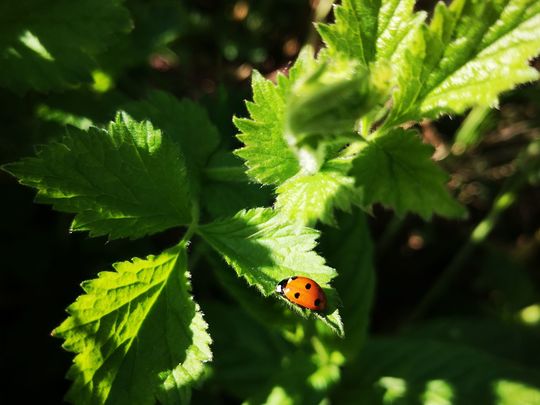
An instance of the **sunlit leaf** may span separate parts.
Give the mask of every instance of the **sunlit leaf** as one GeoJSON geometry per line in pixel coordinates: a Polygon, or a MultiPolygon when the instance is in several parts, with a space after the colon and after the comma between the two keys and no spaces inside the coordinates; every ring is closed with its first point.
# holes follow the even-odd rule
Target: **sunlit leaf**
{"type": "Polygon", "coordinates": [[[18,177],[21,183],[38,189],[36,202],[53,205],[56,210],[77,214],[71,228],[78,231],[88,230],[92,236],[108,235],[112,239],[124,237],[134,238],[161,231],[171,227],[190,223],[192,204],[187,171],[181,151],[177,144],[165,137],[148,122],[137,123],[125,115],[118,115],[116,121],[105,130],[92,127],[86,132],[74,130],[59,143],[52,143],[40,149],[36,157],[26,159],[4,166],[4,169],[18,177]]]}
{"type": "Polygon", "coordinates": [[[191,298],[185,246],[177,246],[158,255],[114,264],[114,271],[101,272],[98,278],[84,283],[83,287],[86,293],[77,299],[68,309],[69,317],[52,334],[65,339],[64,348],[77,354],[67,376],[74,382],[67,395],[68,401],[79,404],[130,404],[135,402],[141,404],[153,404],[157,398],[164,404],[188,404],[190,396],[190,387],[201,377],[205,363],[213,358],[209,346],[211,340],[206,331],[207,326],[197,305],[191,298]]]}
{"type": "Polygon", "coordinates": [[[329,284],[336,275],[336,271],[324,264],[324,259],[314,251],[318,232],[309,228],[300,228],[282,222],[272,209],[254,209],[247,211],[241,211],[233,217],[201,226],[198,232],[235,269],[239,276],[244,277],[250,285],[256,286],[264,296],[276,295],[275,290],[278,283],[284,279],[297,275],[305,276],[314,280],[325,290],[329,303],[325,315],[307,310],[303,311],[294,305],[290,305],[305,317],[312,314],[324,322],[339,334],[343,334],[343,327],[337,307],[338,301],[335,291],[329,284]]]}

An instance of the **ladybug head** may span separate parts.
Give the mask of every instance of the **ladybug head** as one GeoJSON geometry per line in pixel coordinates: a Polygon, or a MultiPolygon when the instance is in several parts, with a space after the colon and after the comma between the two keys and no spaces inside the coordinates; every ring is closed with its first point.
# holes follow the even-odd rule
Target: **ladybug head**
{"type": "Polygon", "coordinates": [[[289,280],[290,279],[285,279],[283,280],[277,284],[275,291],[280,294],[283,294],[284,292],[284,288],[288,282],[289,280]]]}

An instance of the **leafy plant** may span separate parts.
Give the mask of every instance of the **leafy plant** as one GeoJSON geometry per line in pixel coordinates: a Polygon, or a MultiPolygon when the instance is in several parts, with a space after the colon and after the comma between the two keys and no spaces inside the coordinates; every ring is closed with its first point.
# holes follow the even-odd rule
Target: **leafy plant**
{"type": "MultiPolygon", "coordinates": [[[[465,343],[460,346],[427,336],[366,339],[374,287],[373,249],[365,215],[378,203],[393,210],[399,218],[411,212],[428,221],[435,215],[461,220],[468,215],[464,206],[455,200],[446,186],[449,176],[431,157],[434,149],[423,141],[414,123],[450,114],[496,106],[501,93],[539,77],[528,61],[540,52],[540,2],[533,0],[454,0],[450,6],[438,2],[430,19],[424,11],[414,11],[414,1],[383,0],[379,1],[345,0],[334,9],[335,22],[316,26],[325,44],[317,53],[306,45],[286,75],[279,72],[274,82],[255,71],[252,76],[253,101],[247,101],[248,117],[233,117],[242,146],[232,152],[224,133],[215,126],[201,105],[154,90],[142,102],[122,99],[113,122],[106,125],[97,118],[88,129],[69,127],[65,136],[38,148],[36,155],[4,166],[20,183],[37,189],[36,201],[75,215],[70,229],[97,237],[138,239],[174,228],[183,228],[183,236],[173,246],[145,258],[119,262],[82,285],[84,292],[68,309],[69,317],[53,331],[76,356],[67,376],[73,382],[65,399],[75,403],[189,403],[192,389],[206,382],[250,403],[318,403],[331,396],[339,403],[358,403],[358,398],[369,398],[370,403],[464,403],[494,401],[495,392],[501,402],[537,403],[540,393],[538,374],[465,343]],[[324,314],[297,307],[274,292],[279,281],[299,274],[320,284],[329,300],[324,314]],[[191,290],[190,275],[194,270],[217,280],[243,310],[226,301],[202,304],[207,320],[191,290]],[[195,266],[202,259],[210,266],[195,266]]],[[[1,29],[0,44],[4,59],[0,84],[19,93],[70,88],[94,74],[94,88],[99,88],[99,57],[107,40],[131,27],[128,10],[118,2],[93,4],[61,2],[48,9],[43,2],[33,1],[15,6],[11,1],[0,7],[0,16],[11,23],[1,29]],[[39,8],[48,10],[34,18],[39,8]]],[[[524,158],[523,173],[534,173],[534,151],[524,158]]],[[[482,242],[490,231],[474,231],[470,244],[482,242]]],[[[73,124],[82,122],[60,112],[60,121],[73,124]]],[[[493,217],[510,204],[495,206],[493,217]]]]}

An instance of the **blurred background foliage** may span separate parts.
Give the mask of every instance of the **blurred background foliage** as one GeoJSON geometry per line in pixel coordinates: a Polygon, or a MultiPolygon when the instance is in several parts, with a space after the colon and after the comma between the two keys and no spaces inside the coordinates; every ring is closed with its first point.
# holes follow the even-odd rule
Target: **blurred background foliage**
{"type": "MultiPolygon", "coordinates": [[[[415,216],[398,218],[378,205],[367,219],[373,242],[373,257],[377,280],[369,333],[374,337],[360,354],[348,346],[343,351],[352,358],[330,396],[333,403],[392,403],[397,397],[406,403],[451,398],[457,403],[490,403],[500,398],[530,395],[517,404],[539,403],[537,394],[517,389],[515,380],[539,386],[540,287],[540,84],[534,83],[505,94],[497,110],[474,109],[465,117],[448,117],[418,125],[425,140],[435,147],[435,158],[451,174],[450,189],[471,213],[467,221],[449,221],[437,218],[428,223],[415,216]],[[403,337],[397,351],[381,360],[398,336],[403,337]],[[465,383],[457,377],[466,371],[472,377],[465,383]],[[498,387],[480,389],[498,378],[498,387]],[[423,359],[437,357],[437,365],[423,359]]],[[[112,120],[115,111],[157,89],[194,99],[204,105],[221,133],[223,151],[239,147],[230,117],[246,115],[243,100],[250,98],[249,76],[254,68],[270,78],[279,70],[286,70],[305,43],[319,44],[311,23],[318,18],[332,19],[328,2],[288,0],[260,1],[234,0],[220,1],[126,0],[134,30],[116,35],[106,50],[96,52],[90,77],[60,90],[20,92],[0,87],[0,164],[31,154],[37,144],[62,137],[66,124],[84,128],[112,120]]],[[[180,233],[174,230],[142,240],[109,242],[67,232],[71,216],[32,203],[33,191],[18,185],[14,179],[0,171],[2,260],[0,288],[2,393],[2,402],[11,403],[20,398],[59,403],[69,384],[64,377],[72,358],[49,333],[65,316],[64,308],[81,293],[79,284],[116,261],[145,256],[175,243],[180,233]]],[[[317,403],[324,398],[317,384],[332,384],[342,360],[332,349],[332,343],[321,341],[317,358],[305,354],[301,345],[293,352],[290,343],[297,339],[294,320],[272,315],[276,305],[266,302],[229,271],[219,271],[225,265],[195,241],[190,258],[195,296],[205,312],[214,341],[214,363],[210,368],[203,390],[194,390],[193,403],[237,403],[249,397],[252,404],[269,395],[279,404],[282,391],[293,392],[310,378],[311,393],[302,392],[303,403],[317,403]],[[318,382],[315,370],[326,374],[318,382]]],[[[342,232],[324,226],[320,250],[338,270],[355,259],[370,262],[371,244],[359,228],[343,226],[342,232]],[[346,243],[357,243],[359,257],[348,258],[340,249],[346,243]]],[[[205,208],[216,215],[226,215],[246,206],[270,205],[272,191],[252,185],[230,183],[228,202],[205,208]]],[[[363,308],[369,299],[346,290],[347,280],[337,281],[337,288],[350,301],[363,308]]],[[[359,220],[342,213],[339,224],[355,224],[359,220]]],[[[431,10],[434,2],[422,0],[417,7],[431,10]]],[[[212,193],[222,186],[217,184],[204,192],[212,193]]],[[[355,280],[367,284],[374,280],[355,280]]]]}

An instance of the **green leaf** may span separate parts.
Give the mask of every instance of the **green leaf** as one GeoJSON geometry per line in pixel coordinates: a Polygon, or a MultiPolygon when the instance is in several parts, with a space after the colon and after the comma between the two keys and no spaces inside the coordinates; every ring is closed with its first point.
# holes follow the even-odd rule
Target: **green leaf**
{"type": "Polygon", "coordinates": [[[106,52],[99,55],[98,62],[103,69],[115,77],[119,76],[128,69],[148,64],[149,60],[157,54],[165,56],[169,61],[171,57],[173,64],[177,62],[176,55],[167,47],[183,35],[187,35],[193,27],[190,22],[189,6],[182,3],[168,0],[158,0],[150,3],[142,1],[127,1],[126,5],[132,17],[133,23],[133,31],[127,36],[115,38],[114,42],[108,48],[106,52]]]}
{"type": "Polygon", "coordinates": [[[74,130],[60,143],[52,143],[43,147],[36,157],[24,159],[18,162],[6,165],[4,169],[16,176],[22,184],[38,189],[36,202],[50,204],[57,210],[77,214],[71,228],[76,231],[89,230],[91,236],[108,235],[112,239],[124,237],[135,238],[162,231],[168,228],[190,223],[192,204],[186,167],[178,146],[147,122],[137,123],[125,115],[118,115],[116,121],[110,124],[106,131],[93,127],[87,132],[74,130]]]}
{"type": "MultiPolygon", "coordinates": [[[[303,338],[303,333],[302,323],[307,325],[309,321],[301,318],[284,306],[277,300],[269,300],[262,296],[258,290],[250,286],[245,279],[237,277],[235,272],[230,271],[227,263],[223,261],[219,253],[214,250],[207,244],[199,244],[194,247],[193,256],[201,255],[212,270],[212,273],[218,283],[220,288],[235,302],[235,309],[250,317],[250,319],[255,321],[267,331],[278,332],[278,335],[283,336],[290,341],[295,341],[291,337],[303,338]]],[[[217,328],[220,326],[212,324],[212,328],[217,328]]],[[[222,301],[216,302],[216,305],[220,305],[222,301]]]]}
{"type": "Polygon", "coordinates": [[[128,12],[121,4],[121,0],[83,0],[74,2],[69,0],[59,0],[52,3],[46,0],[25,0],[23,1],[3,1],[0,5],[0,24],[2,28],[0,35],[0,85],[20,93],[33,89],[41,91],[70,87],[82,81],[91,81],[90,73],[95,66],[93,57],[107,48],[115,37],[131,28],[131,24],[128,12]]]}
{"type": "Polygon", "coordinates": [[[375,137],[363,147],[354,161],[351,173],[356,179],[356,185],[362,190],[363,206],[378,202],[393,208],[399,216],[409,211],[416,213],[425,219],[429,219],[434,213],[448,217],[463,217],[465,213],[464,208],[451,197],[445,185],[449,176],[431,160],[432,149],[429,145],[423,144],[418,136],[412,131],[406,131],[398,128],[386,134],[375,137]]]}
{"type": "Polygon", "coordinates": [[[337,295],[328,283],[336,276],[336,271],[324,264],[324,259],[314,251],[318,232],[309,228],[299,228],[282,222],[272,209],[259,208],[240,212],[231,218],[201,226],[197,232],[237,271],[238,275],[244,277],[250,285],[256,286],[264,296],[276,295],[275,290],[278,283],[284,279],[296,275],[306,276],[317,282],[324,290],[328,299],[327,315],[301,309],[295,305],[290,306],[306,317],[311,313],[341,336],[343,332],[343,327],[337,307],[337,295]]]}
{"type": "Polygon", "coordinates": [[[287,144],[284,136],[287,101],[294,83],[304,74],[312,68],[314,61],[311,48],[307,47],[303,50],[294,65],[290,70],[288,78],[278,73],[276,85],[255,71],[252,76],[253,102],[246,102],[251,119],[234,117],[234,123],[241,132],[237,138],[246,145],[234,152],[246,161],[248,175],[260,183],[278,185],[296,174],[300,168],[297,156],[287,144]]]}
{"type": "Polygon", "coordinates": [[[237,137],[246,145],[234,153],[246,160],[247,174],[255,180],[263,184],[280,184],[299,171],[299,166],[296,156],[286,143],[283,136],[285,108],[285,94],[290,89],[289,79],[279,75],[277,86],[262,77],[258,72],[254,72],[252,78],[253,95],[254,101],[247,104],[251,119],[234,117],[234,123],[241,132],[237,137]]]}
{"type": "Polygon", "coordinates": [[[323,404],[328,390],[339,381],[342,356],[322,356],[299,350],[295,352],[285,354],[282,358],[285,367],[278,368],[269,381],[259,383],[260,391],[248,399],[243,403],[247,405],[268,404],[323,404]]]}
{"type": "Polygon", "coordinates": [[[232,216],[241,210],[263,206],[268,206],[272,202],[273,194],[269,187],[262,187],[258,184],[249,181],[249,177],[245,173],[245,167],[241,159],[233,154],[229,151],[219,151],[213,155],[204,171],[204,186],[201,191],[201,203],[204,209],[210,214],[212,219],[232,216]]]}
{"type": "Polygon", "coordinates": [[[446,318],[424,322],[405,332],[405,336],[409,338],[428,338],[443,342],[468,346],[507,360],[525,367],[538,370],[540,366],[540,353],[536,350],[540,336],[539,330],[514,322],[504,322],[493,319],[485,319],[477,317],[466,318],[446,318]]]}
{"type": "Polygon", "coordinates": [[[236,274],[228,270],[227,265],[220,257],[218,253],[213,251],[208,247],[209,252],[205,252],[205,257],[210,263],[215,277],[219,283],[221,288],[225,290],[230,297],[236,302],[243,312],[262,325],[267,330],[274,330],[279,332],[279,334],[285,336],[291,340],[291,336],[304,335],[299,330],[301,327],[300,319],[293,313],[286,308],[278,301],[270,301],[262,296],[255,288],[250,288],[246,281],[236,276],[236,274]]]}
{"type": "Polygon", "coordinates": [[[77,354],[67,377],[74,381],[67,395],[68,401],[83,404],[153,404],[158,399],[165,404],[189,403],[190,387],[199,380],[203,372],[205,362],[211,360],[212,355],[209,347],[211,340],[206,331],[207,327],[197,304],[192,300],[188,278],[186,246],[177,246],[158,255],[114,264],[114,271],[102,272],[97,279],[82,283],[86,294],[79,297],[68,309],[70,316],[52,333],[65,339],[64,348],[77,354]]]}
{"type": "Polygon", "coordinates": [[[533,405],[540,394],[540,375],[534,371],[517,366],[513,363],[465,346],[447,344],[428,339],[380,338],[369,342],[355,366],[345,370],[344,382],[334,398],[335,403],[354,403],[359,398],[370,404],[489,404],[496,403],[533,405]]]}
{"type": "Polygon", "coordinates": [[[258,184],[248,183],[232,182],[228,183],[222,182],[213,182],[207,181],[201,191],[201,202],[206,211],[210,214],[210,218],[222,218],[232,216],[240,210],[245,209],[254,208],[270,204],[272,200],[272,192],[266,188],[262,188],[258,184]]]}
{"type": "Polygon", "coordinates": [[[206,310],[213,333],[216,371],[215,378],[242,398],[249,398],[248,403],[266,403],[277,397],[294,400],[294,403],[318,403],[339,379],[340,373],[339,366],[343,364],[343,355],[322,344],[315,336],[307,335],[314,330],[306,322],[302,322],[291,312],[278,307],[278,302],[270,303],[252,288],[246,288],[245,282],[236,277],[232,272],[225,271],[218,265],[213,264],[214,271],[221,283],[241,306],[244,311],[232,317],[225,315],[234,309],[225,307],[221,304],[212,311],[206,310]],[[283,336],[288,342],[281,340],[278,336],[283,336]]]}
{"type": "Polygon", "coordinates": [[[287,101],[285,131],[286,140],[291,145],[312,144],[319,140],[327,140],[333,137],[350,137],[355,135],[356,124],[360,117],[368,113],[379,102],[381,97],[372,85],[367,70],[356,63],[345,60],[329,59],[326,53],[319,53],[315,66],[293,85],[287,101]]]}
{"type": "Polygon", "coordinates": [[[212,378],[229,393],[250,404],[274,403],[317,404],[328,395],[328,391],[340,378],[340,367],[344,358],[339,354],[327,352],[323,346],[311,344],[318,338],[301,340],[299,348],[284,340],[276,330],[270,330],[261,323],[256,321],[236,306],[216,302],[205,308],[214,340],[213,346],[215,371],[212,378]]]}
{"type": "Polygon", "coordinates": [[[424,117],[435,117],[444,113],[461,113],[474,105],[491,106],[496,105],[499,94],[518,85],[539,78],[536,70],[528,65],[528,60],[540,53],[540,4],[535,0],[456,0],[448,7],[439,1],[428,28],[424,23],[425,12],[413,13],[414,0],[344,0],[341,6],[335,8],[335,24],[318,26],[319,31],[329,50],[330,55],[339,55],[358,61],[376,75],[381,68],[388,67],[392,70],[392,82],[398,85],[394,98],[394,106],[388,121],[389,126],[424,117]]]}
{"type": "Polygon", "coordinates": [[[444,113],[461,113],[473,106],[496,106],[499,94],[518,85],[538,78],[538,73],[527,61],[540,53],[540,3],[535,0],[482,1],[478,0],[455,0],[448,8],[441,1],[437,6],[429,27],[417,33],[408,50],[408,59],[413,67],[402,69],[399,79],[400,90],[396,94],[395,109],[389,121],[394,124],[423,117],[435,117],[444,113]]]}
{"type": "MultiPolygon", "coordinates": [[[[127,104],[124,108],[132,117],[140,121],[145,120],[151,121],[155,128],[160,129],[164,135],[179,144],[186,160],[186,165],[190,174],[190,178],[200,178],[202,170],[206,165],[210,156],[215,150],[219,144],[220,139],[217,130],[211,122],[205,110],[197,104],[187,99],[179,100],[166,92],[154,91],[144,100],[127,104]]],[[[198,185],[195,180],[193,186],[198,185]]]]}
{"type": "Polygon", "coordinates": [[[329,25],[321,23],[318,27],[319,32],[331,54],[344,54],[352,59],[356,58],[362,62],[365,67],[368,67],[370,62],[374,60],[375,56],[375,46],[377,34],[377,15],[380,9],[381,1],[377,0],[372,1],[368,0],[344,0],[340,6],[334,8],[335,24],[329,25]]]}
{"type": "Polygon", "coordinates": [[[335,220],[333,212],[335,207],[345,211],[350,211],[352,202],[358,201],[358,196],[354,186],[354,178],[346,176],[350,166],[350,161],[335,159],[324,164],[320,171],[313,174],[301,172],[289,179],[277,188],[277,198],[274,208],[290,222],[306,226],[314,226],[318,220],[326,224],[335,225],[335,220]]]}
{"type": "Polygon", "coordinates": [[[395,75],[404,61],[404,52],[418,27],[425,17],[423,13],[413,14],[415,0],[344,0],[341,5],[334,8],[335,24],[318,24],[318,29],[332,57],[344,56],[350,59],[358,61],[366,68],[371,69],[374,75],[383,67],[390,67],[395,75]]]}
{"type": "Polygon", "coordinates": [[[283,370],[281,364],[282,356],[293,347],[286,342],[275,332],[268,329],[248,315],[246,311],[234,304],[228,304],[222,300],[212,300],[204,305],[205,314],[213,340],[212,347],[214,358],[212,365],[214,369],[210,380],[204,387],[210,386],[217,383],[218,387],[241,400],[243,400],[256,394],[262,384],[266,384],[274,375],[283,370]]]}
{"type": "Polygon", "coordinates": [[[324,229],[322,233],[321,247],[329,263],[338,270],[339,274],[335,282],[335,286],[341,298],[343,305],[341,312],[345,329],[345,338],[332,341],[331,346],[343,353],[347,362],[353,361],[363,347],[367,334],[370,319],[375,287],[375,271],[373,261],[373,246],[365,214],[357,209],[353,214],[342,215],[339,222],[339,228],[324,229]]]}
{"type": "Polygon", "coordinates": [[[312,278],[322,286],[327,285],[336,274],[334,270],[326,266],[323,258],[319,256],[313,251],[319,234],[313,229],[303,228],[297,232],[289,225],[279,222],[274,211],[268,208],[260,208],[247,211],[241,211],[232,218],[201,226],[198,232],[219,252],[227,258],[238,273],[246,278],[249,283],[256,286],[265,296],[273,295],[276,285],[283,279],[296,275],[304,269],[310,269],[304,275],[312,278]]]}

